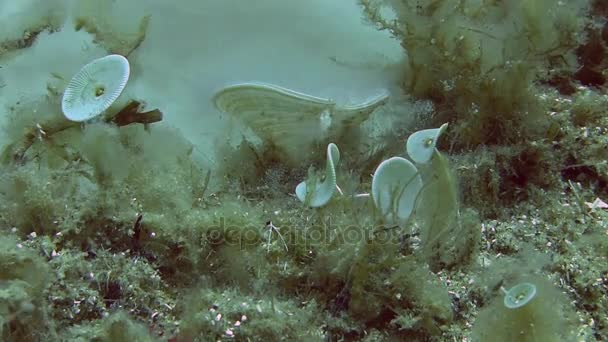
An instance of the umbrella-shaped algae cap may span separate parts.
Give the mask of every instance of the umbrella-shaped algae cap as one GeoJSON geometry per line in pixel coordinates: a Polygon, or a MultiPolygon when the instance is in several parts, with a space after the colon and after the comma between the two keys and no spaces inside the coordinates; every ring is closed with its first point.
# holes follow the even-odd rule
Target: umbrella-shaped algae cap
{"type": "Polygon", "coordinates": [[[265,142],[270,143],[282,152],[285,161],[294,165],[301,165],[307,150],[313,147],[316,143],[339,138],[345,131],[359,125],[368,118],[373,111],[388,101],[389,93],[385,90],[375,96],[358,103],[343,105],[338,104],[332,100],[303,93],[276,85],[258,82],[246,82],[225,87],[219,90],[213,97],[213,101],[217,109],[240,119],[252,129],[255,134],[265,142]]]}
{"type": "Polygon", "coordinates": [[[337,188],[336,179],[336,173],[335,169],[340,159],[340,153],[336,144],[330,143],[327,147],[327,160],[325,178],[323,181],[314,181],[314,184],[309,184],[305,181],[298,184],[295,191],[297,199],[311,207],[321,207],[328,203],[337,188]]]}
{"type": "Polygon", "coordinates": [[[406,150],[413,161],[418,164],[423,164],[428,163],[431,159],[435,150],[438,138],[447,128],[448,124],[446,123],[439,128],[433,129],[427,129],[415,132],[408,137],[406,144],[406,150]]]}
{"type": "Polygon", "coordinates": [[[62,102],[62,110],[66,118],[72,121],[83,122],[99,115],[109,108],[115,100],[119,97],[127,83],[130,72],[130,68],[128,60],[122,55],[110,55],[94,60],[83,67],[70,81],[63,95],[62,102]]]}
{"type": "Polygon", "coordinates": [[[397,157],[393,157],[380,163],[375,172],[372,181],[372,198],[376,207],[389,222],[406,222],[415,208],[418,195],[423,186],[422,179],[415,165],[405,158],[397,157]]]}

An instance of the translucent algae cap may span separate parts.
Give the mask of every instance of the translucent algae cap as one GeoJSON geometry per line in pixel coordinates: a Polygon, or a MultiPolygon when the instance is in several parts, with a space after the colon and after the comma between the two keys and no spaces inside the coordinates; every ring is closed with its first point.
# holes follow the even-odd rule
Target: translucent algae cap
{"type": "Polygon", "coordinates": [[[212,100],[218,110],[231,115],[241,120],[250,127],[255,134],[264,141],[270,142],[284,153],[291,160],[298,164],[303,155],[303,150],[312,146],[317,142],[331,140],[326,138],[333,136],[339,136],[352,127],[356,127],[368,118],[373,111],[387,102],[389,95],[388,91],[384,90],[377,95],[361,101],[344,105],[338,104],[331,99],[318,97],[272,84],[259,82],[246,82],[227,86],[217,91],[212,100]]]}
{"type": "Polygon", "coordinates": [[[419,174],[418,169],[409,160],[399,157],[393,157],[384,161],[377,167],[372,180],[372,197],[375,205],[385,217],[392,221],[406,221],[410,216],[415,206],[418,195],[423,186],[422,179],[419,174]]]}
{"type": "Polygon", "coordinates": [[[534,298],[536,294],[536,285],[529,283],[520,283],[505,292],[504,304],[507,308],[514,309],[524,306],[534,298]]]}
{"type": "Polygon", "coordinates": [[[336,179],[336,173],[335,168],[340,159],[340,153],[336,144],[330,143],[327,148],[327,159],[325,179],[321,182],[315,184],[315,189],[310,189],[305,181],[298,184],[295,191],[297,197],[301,202],[305,203],[311,207],[320,207],[328,203],[337,188],[336,179]]]}
{"type": "Polygon", "coordinates": [[[118,55],[110,55],[97,59],[84,66],[70,81],[63,95],[62,102],[62,110],[66,118],[72,121],[83,122],[99,115],[109,108],[112,104],[121,94],[129,78],[130,70],[129,62],[125,57],[118,55]]]}
{"type": "Polygon", "coordinates": [[[447,128],[447,123],[438,128],[434,129],[427,129],[415,132],[408,137],[406,144],[406,149],[408,154],[415,163],[420,164],[428,163],[431,159],[435,150],[438,138],[447,128]]]}

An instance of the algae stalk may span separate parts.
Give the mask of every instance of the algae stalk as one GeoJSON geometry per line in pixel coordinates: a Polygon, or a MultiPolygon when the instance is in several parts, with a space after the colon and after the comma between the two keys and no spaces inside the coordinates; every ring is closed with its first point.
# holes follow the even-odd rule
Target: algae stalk
{"type": "MultiPolygon", "coordinates": [[[[12,162],[24,163],[24,155],[37,139],[42,141],[57,133],[80,125],[80,123],[68,120],[63,117],[57,117],[49,120],[43,123],[36,123],[34,126],[27,130],[22,140],[10,144],[5,147],[1,154],[2,164],[6,165],[12,162]]],[[[120,127],[134,123],[138,123],[146,125],[152,123],[161,121],[163,116],[161,111],[157,109],[145,112],[138,112],[141,104],[139,101],[132,100],[121,110],[116,115],[104,117],[103,121],[115,124],[120,127]]]]}

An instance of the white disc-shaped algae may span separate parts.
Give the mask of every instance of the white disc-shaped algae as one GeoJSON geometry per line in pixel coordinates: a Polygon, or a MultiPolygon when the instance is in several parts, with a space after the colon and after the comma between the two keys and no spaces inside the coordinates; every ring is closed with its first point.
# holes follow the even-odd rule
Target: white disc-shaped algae
{"type": "Polygon", "coordinates": [[[80,71],[76,73],[70,81],[64,92],[62,100],[62,110],[66,118],[72,121],[83,122],[99,115],[109,108],[120,95],[127,83],[130,73],[130,68],[128,60],[124,56],[114,54],[97,59],[85,65],[80,71]]]}

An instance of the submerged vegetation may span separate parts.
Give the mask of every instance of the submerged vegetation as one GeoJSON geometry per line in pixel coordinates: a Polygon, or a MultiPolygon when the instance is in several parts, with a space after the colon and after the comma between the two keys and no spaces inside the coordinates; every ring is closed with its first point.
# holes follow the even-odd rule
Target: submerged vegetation
{"type": "MultiPolygon", "coordinates": [[[[3,341],[256,341],[491,341],[602,341],[608,339],[608,95],[604,83],[608,12],[599,1],[464,1],[361,0],[362,8],[368,19],[400,40],[408,56],[402,87],[413,102],[424,99],[433,102],[434,113],[406,126],[401,119],[406,113],[383,108],[397,126],[367,138],[364,125],[311,145],[301,152],[314,166],[287,164],[279,152],[295,147],[277,146],[276,131],[273,141],[225,141],[217,146],[217,163],[200,164],[193,159],[194,147],[179,131],[162,124],[160,110],[144,111],[135,99],[103,118],[79,124],[63,120],[59,90],[50,87],[48,96],[29,99],[6,109],[5,134],[10,142],[3,149],[0,173],[0,333],[3,341]],[[406,147],[406,139],[413,133],[419,148],[406,147]],[[407,181],[394,177],[399,174],[411,174],[407,181]]],[[[95,32],[99,40],[112,34],[90,25],[81,17],[75,25],[95,32]]],[[[143,40],[149,17],[145,18],[135,41],[126,50],[133,51],[143,40]]],[[[252,123],[256,112],[246,112],[252,123]]]]}

